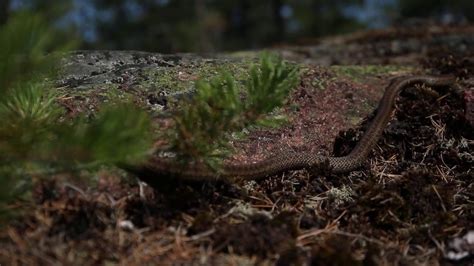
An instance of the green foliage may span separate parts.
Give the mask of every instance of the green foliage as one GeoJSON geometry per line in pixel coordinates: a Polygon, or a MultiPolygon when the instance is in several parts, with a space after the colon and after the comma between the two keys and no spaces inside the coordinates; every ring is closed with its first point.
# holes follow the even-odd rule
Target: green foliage
{"type": "Polygon", "coordinates": [[[30,14],[20,14],[11,18],[0,31],[0,121],[0,203],[0,215],[6,210],[9,201],[25,193],[32,176],[45,176],[62,171],[73,171],[79,169],[92,169],[101,165],[126,162],[132,163],[145,158],[148,154],[151,146],[151,123],[147,114],[128,104],[119,104],[102,107],[94,119],[79,118],[72,121],[65,118],[62,109],[57,102],[58,95],[47,81],[52,79],[59,65],[60,51],[65,51],[71,44],[57,45],[54,40],[55,32],[49,29],[39,16],[30,14]]]}
{"type": "Polygon", "coordinates": [[[225,144],[223,140],[222,135],[225,131],[235,129],[237,125],[237,120],[242,111],[242,107],[240,103],[239,92],[232,77],[228,73],[224,73],[214,78],[209,82],[202,80],[196,82],[197,95],[193,99],[193,101],[184,107],[179,114],[174,117],[175,123],[175,127],[172,133],[176,135],[173,140],[173,150],[175,150],[180,154],[182,158],[191,159],[189,158],[218,157],[222,155],[218,148],[225,144]]]}
{"type": "MultiPolygon", "coordinates": [[[[226,145],[230,132],[240,130],[246,126],[266,118],[267,114],[276,108],[282,106],[290,91],[298,84],[299,72],[295,66],[290,65],[274,55],[262,54],[259,66],[253,66],[250,71],[250,77],[243,88],[239,89],[230,74],[223,73],[208,82],[201,80],[196,83],[197,94],[189,104],[184,106],[180,112],[174,117],[175,127],[171,132],[172,150],[177,153],[179,158],[186,160],[193,159],[201,159],[213,168],[227,152],[226,145]]],[[[270,124],[268,118],[265,123],[270,124]]]]}
{"type": "Polygon", "coordinates": [[[43,85],[36,83],[30,83],[17,88],[13,92],[9,91],[5,97],[9,101],[0,102],[0,114],[4,115],[1,120],[5,121],[14,122],[14,120],[19,121],[25,121],[29,123],[38,124],[53,122],[60,115],[61,111],[55,102],[55,97],[52,92],[45,89],[43,85]]]}
{"type": "Polygon", "coordinates": [[[39,15],[24,13],[20,13],[10,19],[0,30],[0,95],[4,94],[7,89],[22,86],[22,83],[29,83],[41,80],[46,76],[54,73],[54,68],[61,52],[66,50],[72,46],[72,42],[64,44],[57,44],[54,37],[54,32],[48,29],[47,25],[43,21],[39,15]],[[45,57],[45,53],[55,51],[56,53],[45,57]]]}
{"type": "Polygon", "coordinates": [[[8,101],[0,103],[0,119],[6,122],[0,128],[0,162],[13,159],[23,161],[41,161],[52,159],[58,164],[65,164],[71,166],[71,162],[78,161],[92,161],[106,163],[127,160],[133,160],[144,156],[150,145],[151,137],[149,130],[151,124],[147,114],[128,104],[123,104],[116,106],[107,106],[99,113],[97,118],[89,122],[84,118],[68,123],[58,123],[62,110],[56,103],[55,95],[39,84],[32,84],[10,91],[8,101]]]}
{"type": "Polygon", "coordinates": [[[15,158],[27,157],[33,147],[43,139],[45,139],[48,131],[50,127],[59,117],[61,110],[55,102],[55,98],[53,93],[46,90],[44,86],[38,83],[29,83],[8,91],[5,96],[0,102],[0,120],[4,122],[0,128],[0,160],[6,160],[6,158],[15,158]]]}
{"type": "Polygon", "coordinates": [[[13,158],[25,155],[39,137],[43,137],[49,125],[58,119],[61,110],[55,103],[55,97],[51,90],[48,90],[46,85],[40,81],[54,73],[54,67],[57,63],[59,53],[54,54],[50,53],[50,57],[44,55],[51,50],[64,51],[71,44],[60,45],[55,44],[52,32],[38,15],[20,13],[13,17],[0,30],[0,118],[3,123],[0,128],[0,159],[13,158]]]}
{"type": "Polygon", "coordinates": [[[72,160],[88,161],[103,164],[107,164],[123,162],[134,162],[145,158],[151,146],[151,122],[147,113],[130,104],[121,104],[117,106],[106,106],[99,112],[97,117],[88,124],[84,119],[77,121],[72,126],[59,128],[61,134],[59,134],[61,151],[60,154],[65,158],[72,160]]]}
{"type": "Polygon", "coordinates": [[[259,67],[253,66],[250,72],[250,79],[247,83],[246,89],[247,91],[247,98],[245,102],[245,108],[249,113],[247,114],[256,117],[246,117],[249,119],[256,120],[262,114],[268,113],[276,107],[281,106],[291,90],[295,87],[299,80],[298,70],[294,67],[288,65],[282,60],[268,54],[264,54],[261,58],[259,67]]]}
{"type": "Polygon", "coordinates": [[[5,49],[0,50],[0,67],[1,71],[0,82],[3,96],[0,100],[0,119],[4,122],[0,128],[0,161],[25,160],[41,161],[51,159],[58,161],[78,161],[83,160],[107,162],[112,162],[136,158],[138,154],[145,155],[151,141],[151,137],[149,133],[150,122],[146,114],[129,105],[104,107],[95,120],[90,123],[84,118],[73,121],[65,121],[58,123],[63,111],[56,101],[57,95],[44,80],[52,77],[58,64],[59,55],[57,51],[65,51],[71,44],[55,45],[53,39],[54,31],[50,30],[38,15],[20,14],[11,19],[0,32],[1,47],[5,49]],[[57,49],[52,53],[46,55],[52,49],[57,49]]]}

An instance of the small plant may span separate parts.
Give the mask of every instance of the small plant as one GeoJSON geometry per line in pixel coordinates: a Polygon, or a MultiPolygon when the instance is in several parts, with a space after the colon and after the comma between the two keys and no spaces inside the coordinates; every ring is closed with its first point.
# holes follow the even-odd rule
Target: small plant
{"type": "MultiPolygon", "coordinates": [[[[40,17],[27,14],[21,14],[12,18],[0,31],[0,141],[0,215],[6,212],[11,200],[26,194],[31,184],[32,177],[48,176],[61,171],[69,172],[81,169],[92,169],[104,165],[134,164],[147,159],[151,152],[152,143],[151,122],[148,114],[130,104],[112,103],[106,106],[102,106],[94,119],[82,117],[72,120],[63,117],[63,110],[57,103],[58,94],[52,87],[49,81],[54,79],[61,53],[67,50],[71,45],[57,45],[53,39],[54,33],[43,22],[40,17]]],[[[254,65],[249,72],[250,78],[242,88],[238,87],[234,78],[229,73],[223,73],[208,82],[203,80],[196,82],[197,93],[188,105],[184,106],[174,118],[175,126],[172,131],[167,132],[171,145],[170,151],[175,152],[180,160],[201,160],[216,168],[228,150],[226,143],[231,132],[240,130],[249,125],[266,118],[271,111],[283,104],[290,91],[298,82],[298,70],[295,66],[285,63],[281,58],[265,53],[261,58],[259,65],[254,65]]]]}
{"type": "Polygon", "coordinates": [[[172,144],[171,151],[177,153],[179,159],[186,161],[192,159],[201,160],[215,169],[222,159],[228,152],[227,144],[229,133],[240,130],[247,126],[265,118],[268,114],[276,108],[282,106],[290,91],[298,84],[299,73],[296,67],[285,62],[277,56],[266,53],[261,56],[259,65],[252,66],[249,74],[249,78],[241,90],[239,89],[231,75],[227,73],[223,73],[208,82],[202,80],[195,83],[197,93],[191,102],[183,107],[179,113],[174,117],[175,126],[169,135],[172,144]]]}
{"type": "Polygon", "coordinates": [[[151,145],[150,120],[146,113],[126,104],[116,104],[102,107],[96,118],[92,120],[81,118],[71,121],[63,118],[63,110],[57,103],[57,94],[48,81],[53,79],[62,53],[70,48],[72,44],[56,45],[55,34],[38,15],[28,14],[18,14],[10,19],[4,27],[0,29],[0,121],[0,191],[0,214],[5,213],[11,200],[24,194],[33,176],[46,176],[59,171],[72,171],[85,168],[92,169],[101,165],[123,162],[136,162],[147,157],[151,145]]]}

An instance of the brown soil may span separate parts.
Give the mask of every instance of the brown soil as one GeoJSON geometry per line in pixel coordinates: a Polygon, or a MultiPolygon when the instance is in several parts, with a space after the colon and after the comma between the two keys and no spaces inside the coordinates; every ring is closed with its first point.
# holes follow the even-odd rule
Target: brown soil
{"type": "MultiPolygon", "coordinates": [[[[141,196],[135,181],[119,178],[124,174],[116,170],[105,170],[97,173],[98,185],[92,186],[63,175],[49,181],[39,181],[33,193],[34,202],[21,204],[28,211],[0,230],[0,265],[64,264],[85,265],[117,263],[128,265],[142,264],[265,265],[411,265],[415,264],[472,265],[474,258],[472,254],[459,262],[443,258],[450,239],[461,236],[474,229],[474,152],[474,131],[472,118],[473,100],[469,60],[452,58],[458,67],[450,69],[444,66],[439,58],[426,63],[432,72],[455,73],[464,78],[466,90],[459,94],[445,87],[435,90],[412,87],[405,90],[398,101],[396,114],[364,167],[349,174],[335,175],[330,172],[294,171],[256,182],[243,182],[239,184],[177,182],[156,191],[146,186],[141,196]]],[[[356,82],[350,78],[337,75],[328,68],[309,66],[284,111],[290,119],[289,123],[278,129],[260,129],[251,131],[245,140],[234,141],[237,152],[233,159],[245,161],[256,160],[284,149],[340,155],[348,152],[354,146],[368,122],[389,78],[401,73],[390,73],[376,76],[368,74],[356,82]],[[368,117],[359,126],[362,117],[368,117]]]]}

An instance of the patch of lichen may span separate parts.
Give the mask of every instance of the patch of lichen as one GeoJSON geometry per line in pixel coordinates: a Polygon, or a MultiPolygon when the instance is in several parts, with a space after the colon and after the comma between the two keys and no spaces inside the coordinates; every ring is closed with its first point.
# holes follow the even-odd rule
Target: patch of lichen
{"type": "Polygon", "coordinates": [[[101,106],[105,104],[110,105],[116,105],[124,103],[135,102],[139,102],[136,96],[126,91],[122,90],[118,84],[104,84],[104,85],[93,87],[89,89],[79,90],[71,90],[67,88],[59,88],[57,89],[60,100],[70,98],[74,99],[75,107],[81,112],[77,112],[87,115],[93,115],[99,110],[101,106]]]}
{"type": "Polygon", "coordinates": [[[120,89],[120,87],[114,84],[109,84],[111,85],[104,85],[99,88],[95,91],[93,96],[97,96],[101,103],[107,103],[114,104],[126,102],[131,102],[133,98],[133,96],[129,93],[125,92],[124,90],[120,89]]]}
{"type": "Polygon", "coordinates": [[[361,103],[360,102],[359,108],[350,108],[345,114],[345,119],[350,125],[354,126],[358,125],[364,120],[363,116],[360,115],[363,114],[368,114],[373,111],[376,106],[376,105],[369,101],[365,101],[361,103]]]}
{"type": "Polygon", "coordinates": [[[277,129],[290,124],[290,120],[288,116],[284,112],[283,108],[277,108],[266,117],[260,120],[255,122],[255,124],[251,124],[239,131],[231,133],[232,140],[245,141],[252,131],[267,129],[277,129]]]}
{"type": "Polygon", "coordinates": [[[260,52],[258,51],[235,51],[237,52],[232,52],[227,55],[234,58],[242,59],[244,59],[253,60],[258,59],[260,52]]]}
{"type": "Polygon", "coordinates": [[[148,91],[162,91],[168,93],[172,93],[186,91],[192,89],[196,80],[209,80],[221,72],[229,72],[239,84],[248,78],[248,60],[233,61],[221,60],[215,61],[201,62],[190,65],[162,68],[150,68],[144,70],[144,75],[148,78],[139,84],[139,86],[148,91]]]}
{"type": "Polygon", "coordinates": [[[392,65],[336,65],[329,68],[334,71],[337,76],[349,78],[353,80],[358,82],[362,81],[365,77],[377,75],[400,75],[398,74],[413,72],[413,67],[406,66],[392,65]]]}

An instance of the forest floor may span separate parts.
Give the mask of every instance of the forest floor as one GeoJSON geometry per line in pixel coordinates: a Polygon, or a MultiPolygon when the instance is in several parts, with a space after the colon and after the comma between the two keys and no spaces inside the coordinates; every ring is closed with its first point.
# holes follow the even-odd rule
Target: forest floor
{"type": "MultiPolygon", "coordinates": [[[[231,159],[239,161],[255,161],[282,150],[307,151],[329,155],[346,155],[357,142],[374,113],[385,87],[394,76],[418,74],[454,74],[460,78],[464,91],[456,92],[446,88],[409,87],[401,93],[393,119],[367,161],[362,168],[349,174],[315,173],[307,170],[293,171],[262,180],[236,183],[199,183],[177,182],[173,186],[156,190],[146,186],[141,191],[135,179],[118,169],[104,168],[99,171],[57,175],[53,178],[39,178],[32,193],[32,201],[17,203],[26,211],[0,230],[0,265],[72,264],[79,265],[112,264],[135,265],[354,265],[472,265],[474,261],[474,113],[474,50],[438,47],[416,57],[397,55],[400,64],[392,64],[392,55],[371,55],[373,59],[385,57],[385,66],[347,64],[323,66],[306,58],[301,58],[303,48],[280,48],[284,56],[302,63],[301,82],[279,114],[286,116],[288,121],[278,128],[251,127],[232,141],[236,152],[231,159]]],[[[95,83],[94,90],[70,92],[82,95],[62,98],[62,103],[71,116],[95,110],[101,101],[122,98],[123,94],[103,95],[95,83]]],[[[129,67],[113,90],[130,93],[138,104],[146,103],[151,111],[166,109],[168,100],[160,93],[134,89],[133,79],[135,74],[129,67]]],[[[172,71],[185,82],[196,80],[188,68],[172,71]]],[[[365,34],[366,44],[374,46],[383,34],[379,32],[365,34]]],[[[168,117],[157,115],[153,120],[162,127],[169,125],[168,117]]],[[[399,41],[406,36],[389,33],[390,39],[399,41]]],[[[238,76],[242,71],[236,68],[233,73],[238,76]]],[[[359,35],[356,43],[364,43],[359,35]]]]}

